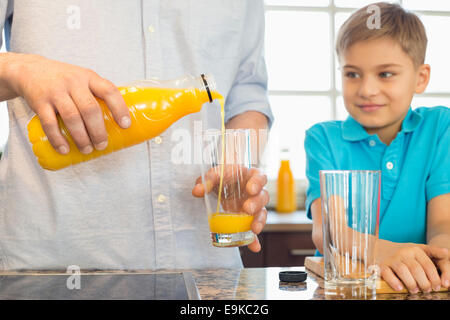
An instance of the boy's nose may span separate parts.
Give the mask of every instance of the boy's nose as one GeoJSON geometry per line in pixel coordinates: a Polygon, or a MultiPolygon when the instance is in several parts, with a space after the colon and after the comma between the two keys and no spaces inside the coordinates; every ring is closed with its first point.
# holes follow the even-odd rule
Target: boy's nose
{"type": "Polygon", "coordinates": [[[369,98],[374,96],[378,94],[379,92],[379,87],[377,81],[377,80],[372,77],[366,77],[362,79],[358,94],[362,97],[365,98],[369,98]]]}

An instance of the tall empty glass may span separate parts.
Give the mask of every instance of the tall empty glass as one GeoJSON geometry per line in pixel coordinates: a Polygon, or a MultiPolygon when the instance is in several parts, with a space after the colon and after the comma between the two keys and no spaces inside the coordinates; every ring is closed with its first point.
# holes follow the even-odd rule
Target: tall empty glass
{"type": "Polygon", "coordinates": [[[205,200],[213,246],[228,247],[249,245],[255,239],[250,227],[254,217],[244,212],[243,207],[244,202],[249,198],[245,188],[253,166],[251,154],[255,154],[252,149],[253,141],[250,130],[226,130],[224,137],[219,130],[204,131],[202,138],[202,178],[205,189],[205,200]]]}
{"type": "Polygon", "coordinates": [[[359,287],[367,290],[367,292],[375,291],[378,269],[375,264],[375,245],[378,238],[381,171],[365,171],[361,170],[355,171],[337,170],[335,171],[320,171],[321,202],[322,206],[323,243],[325,274],[325,289],[332,290],[359,287]]]}

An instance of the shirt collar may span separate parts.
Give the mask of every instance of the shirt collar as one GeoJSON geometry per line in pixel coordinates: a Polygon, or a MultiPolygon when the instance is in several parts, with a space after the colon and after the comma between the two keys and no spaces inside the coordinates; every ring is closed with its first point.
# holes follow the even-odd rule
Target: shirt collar
{"type": "Polygon", "coordinates": [[[410,108],[402,124],[402,128],[401,131],[407,132],[411,132],[415,130],[418,127],[422,120],[422,115],[415,111],[410,108]]]}
{"type": "Polygon", "coordinates": [[[342,135],[344,140],[353,141],[358,141],[363,140],[369,137],[370,136],[362,126],[361,124],[360,124],[349,115],[346,120],[342,123],[342,135]]]}
{"type": "MultiPolygon", "coordinates": [[[[352,141],[358,141],[363,140],[370,137],[370,136],[362,126],[361,124],[360,124],[349,115],[346,120],[342,124],[342,135],[345,140],[352,141]]],[[[406,132],[411,132],[415,130],[418,126],[422,120],[422,116],[418,113],[410,108],[405,118],[402,123],[401,131],[406,132]]]]}

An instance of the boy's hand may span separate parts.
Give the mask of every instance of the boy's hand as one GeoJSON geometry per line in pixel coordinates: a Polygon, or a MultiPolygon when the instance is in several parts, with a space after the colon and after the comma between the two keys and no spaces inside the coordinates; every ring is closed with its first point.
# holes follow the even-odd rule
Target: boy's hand
{"type": "Polygon", "coordinates": [[[8,84],[13,89],[14,95],[23,97],[34,112],[38,115],[44,131],[54,149],[63,154],[69,152],[69,144],[62,134],[58,126],[56,115],[58,112],[79,150],[83,153],[90,153],[95,148],[99,150],[105,149],[108,141],[102,111],[95,97],[102,99],[111,111],[116,122],[123,128],[129,127],[130,123],[129,111],[118,89],[109,81],[88,69],[48,59],[38,55],[24,54],[13,54],[8,69],[8,84]]]}
{"type": "Polygon", "coordinates": [[[446,258],[438,259],[434,260],[435,264],[440,272],[441,276],[441,285],[446,288],[450,290],[450,253],[448,249],[444,249],[442,250],[447,250],[447,256],[446,258]]]}
{"type": "MultiPolygon", "coordinates": [[[[259,169],[254,168],[248,169],[244,167],[241,169],[243,174],[239,178],[243,179],[239,185],[244,186],[245,192],[248,196],[241,200],[241,203],[237,203],[231,199],[230,201],[224,200],[222,202],[222,206],[233,211],[243,211],[254,216],[251,228],[255,235],[259,234],[263,229],[266,223],[267,213],[265,206],[269,201],[269,197],[268,192],[264,188],[267,182],[267,176],[261,173],[259,169]],[[236,205],[242,208],[235,208],[236,205]]],[[[206,175],[212,178],[208,182],[212,182],[212,184],[206,186],[206,192],[208,193],[218,188],[220,179],[216,169],[211,169],[206,175]]],[[[192,191],[193,196],[198,197],[203,197],[205,193],[205,184],[202,183],[201,177],[199,177],[192,191]]],[[[225,169],[223,183],[229,185],[236,183],[236,176],[228,174],[225,169]]],[[[255,240],[247,247],[254,252],[258,252],[262,249],[257,236],[255,236],[255,240]]]]}
{"type": "Polygon", "coordinates": [[[396,290],[402,290],[404,284],[410,293],[416,293],[420,291],[426,292],[437,291],[443,286],[448,287],[448,281],[450,274],[450,270],[449,253],[447,249],[429,245],[413,244],[397,244],[382,240],[378,250],[377,260],[381,271],[381,276],[390,286],[396,290]],[[442,280],[439,275],[438,268],[442,274],[442,280]]]}

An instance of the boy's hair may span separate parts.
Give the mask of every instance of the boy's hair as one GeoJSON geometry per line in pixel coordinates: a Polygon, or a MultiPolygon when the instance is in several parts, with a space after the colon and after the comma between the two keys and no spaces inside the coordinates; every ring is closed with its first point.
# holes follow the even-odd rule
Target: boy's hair
{"type": "Polygon", "coordinates": [[[352,14],[345,22],[340,29],[337,37],[336,46],[336,52],[339,59],[344,51],[357,42],[377,39],[383,37],[390,37],[399,44],[405,53],[409,55],[416,68],[424,63],[427,44],[427,38],[425,29],[421,21],[414,13],[404,10],[400,5],[383,2],[379,2],[363,7],[352,14]],[[372,18],[372,22],[376,11],[368,10],[369,6],[378,6],[380,15],[379,18],[379,26],[369,25],[372,18]]]}

